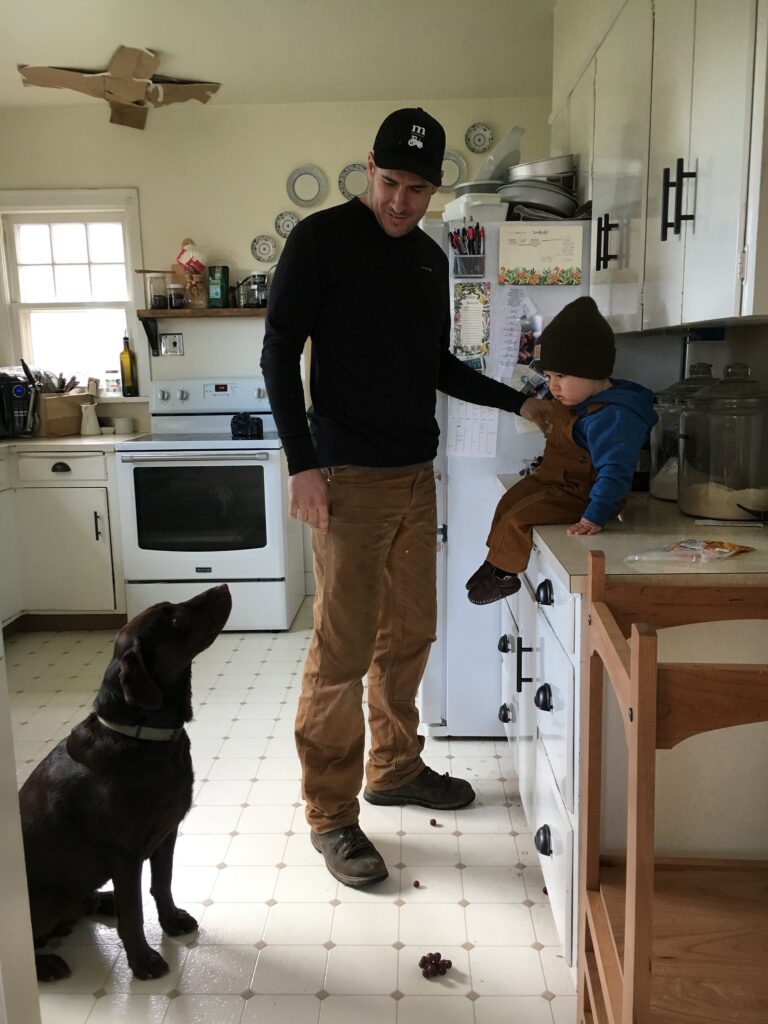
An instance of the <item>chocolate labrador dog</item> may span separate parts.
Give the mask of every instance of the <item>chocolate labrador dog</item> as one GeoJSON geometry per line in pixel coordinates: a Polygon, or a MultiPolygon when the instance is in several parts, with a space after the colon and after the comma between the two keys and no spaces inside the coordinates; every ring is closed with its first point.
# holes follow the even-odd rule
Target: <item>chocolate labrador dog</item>
{"type": "MultiPolygon", "coordinates": [[[[214,641],[226,623],[232,604],[228,587],[222,584],[180,604],[160,603],[141,612],[120,630],[92,712],[43,759],[20,789],[20,805],[33,934],[37,948],[54,935],[66,934],[81,915],[116,913],[118,932],[134,975],[141,979],[158,978],[170,969],[160,954],[149,946],[144,935],[141,883],[143,861],[150,859],[152,892],[162,929],[172,936],[195,931],[197,921],[174,903],[171,892],[172,864],[177,828],[191,806],[193,778],[189,739],[183,727],[192,718],[191,661],[214,641]],[[96,892],[111,878],[115,892],[96,892]]],[[[66,961],[54,954],[36,955],[38,979],[54,981],[71,973],[66,961]]]]}

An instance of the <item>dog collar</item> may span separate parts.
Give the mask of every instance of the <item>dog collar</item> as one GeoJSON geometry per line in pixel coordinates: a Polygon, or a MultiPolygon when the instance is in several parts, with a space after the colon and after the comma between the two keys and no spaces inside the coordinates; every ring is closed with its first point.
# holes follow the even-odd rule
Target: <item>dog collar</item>
{"type": "Polygon", "coordinates": [[[141,725],[136,726],[113,723],[97,715],[98,721],[107,728],[113,731],[132,738],[156,741],[178,740],[184,731],[184,726],[174,729],[155,728],[141,725]]]}

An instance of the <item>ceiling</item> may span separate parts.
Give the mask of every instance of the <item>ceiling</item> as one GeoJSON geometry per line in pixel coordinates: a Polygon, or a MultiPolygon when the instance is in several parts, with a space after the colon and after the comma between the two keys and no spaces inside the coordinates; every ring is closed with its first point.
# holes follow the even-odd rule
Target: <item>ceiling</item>
{"type": "Polygon", "coordinates": [[[26,63],[103,71],[118,44],[154,49],[161,58],[159,74],[223,83],[211,105],[246,104],[550,96],[552,87],[553,0],[65,0],[27,0],[0,4],[0,106],[52,106],[93,104],[100,101],[72,91],[23,86],[16,65],[26,63]]]}

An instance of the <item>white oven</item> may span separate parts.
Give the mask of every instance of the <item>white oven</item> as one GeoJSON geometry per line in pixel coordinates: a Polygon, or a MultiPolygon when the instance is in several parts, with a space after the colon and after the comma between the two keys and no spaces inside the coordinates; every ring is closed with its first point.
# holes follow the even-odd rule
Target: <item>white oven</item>
{"type": "Polygon", "coordinates": [[[233,610],[227,625],[228,630],[288,629],[303,597],[303,549],[300,525],[287,516],[287,467],[261,379],[169,382],[154,385],[151,400],[152,434],[116,443],[117,475],[128,616],[160,600],[180,601],[218,582],[228,582],[233,598],[233,610]],[[234,413],[249,413],[264,428],[262,437],[232,437],[231,422],[234,413]]]}

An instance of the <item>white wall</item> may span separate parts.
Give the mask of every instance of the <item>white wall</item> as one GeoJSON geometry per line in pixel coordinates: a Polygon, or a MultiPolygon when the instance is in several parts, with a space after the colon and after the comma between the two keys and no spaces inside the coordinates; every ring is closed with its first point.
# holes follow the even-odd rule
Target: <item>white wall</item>
{"type": "MultiPolygon", "coordinates": [[[[393,108],[409,105],[408,101],[203,107],[192,102],[150,112],[145,132],[109,124],[106,104],[95,101],[84,107],[0,109],[0,188],[137,187],[139,194],[144,266],[169,268],[184,237],[193,237],[211,262],[229,265],[231,278],[268,267],[250,258],[250,240],[265,232],[280,241],[273,227],[276,214],[289,208],[303,216],[315,211],[293,207],[285,190],[289,172],[306,163],[317,164],[326,175],[329,192],[319,209],[344,201],[337,187],[338,174],[348,163],[364,161],[379,123],[393,108]]],[[[535,159],[549,153],[549,96],[536,99],[495,98],[479,101],[417,101],[445,124],[449,149],[462,153],[472,174],[485,157],[469,153],[464,144],[465,129],[477,119],[490,123],[499,138],[516,123],[525,127],[522,159],[535,159]]],[[[222,373],[250,374],[257,369],[264,322],[256,320],[184,324],[185,356],[153,360],[154,377],[201,375],[214,366],[222,373]]],[[[437,193],[432,207],[439,210],[452,193],[437,193]]],[[[9,362],[0,338],[0,365],[9,362]]],[[[144,344],[138,323],[133,337],[144,344]]]]}

